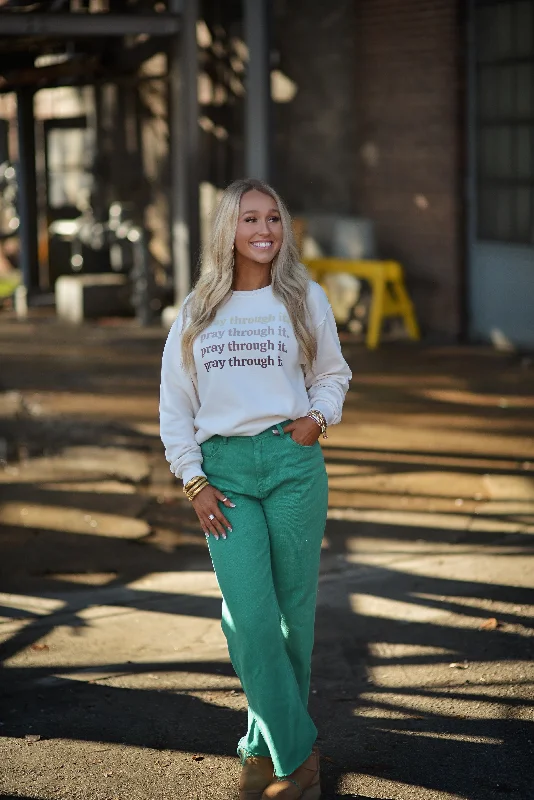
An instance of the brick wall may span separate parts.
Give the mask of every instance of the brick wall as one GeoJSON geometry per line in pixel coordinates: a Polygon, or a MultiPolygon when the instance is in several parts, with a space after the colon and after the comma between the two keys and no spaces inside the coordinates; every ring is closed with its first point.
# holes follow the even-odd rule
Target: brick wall
{"type": "Polygon", "coordinates": [[[297,0],[278,3],[276,38],[282,67],[300,88],[291,104],[277,107],[276,136],[277,183],[296,210],[340,211],[369,217],[375,222],[379,254],[403,262],[424,332],[451,339],[459,334],[461,319],[461,136],[459,70],[461,34],[456,0],[333,0],[329,3],[297,0]]]}
{"type": "Polygon", "coordinates": [[[460,123],[459,50],[461,43],[456,3],[451,0],[360,0],[358,7],[358,50],[356,57],[359,86],[356,101],[359,112],[355,207],[375,221],[379,247],[382,255],[400,260],[405,266],[421,320],[426,331],[454,338],[460,330],[461,214],[460,148],[461,144],[460,123]]]}
{"type": "Polygon", "coordinates": [[[354,94],[355,74],[353,61],[354,51],[354,0],[276,0],[274,43],[280,55],[279,69],[296,84],[297,92],[292,102],[275,105],[274,181],[294,212],[317,211],[351,213],[353,201],[352,193],[353,185],[351,165],[354,157],[354,94]]]}

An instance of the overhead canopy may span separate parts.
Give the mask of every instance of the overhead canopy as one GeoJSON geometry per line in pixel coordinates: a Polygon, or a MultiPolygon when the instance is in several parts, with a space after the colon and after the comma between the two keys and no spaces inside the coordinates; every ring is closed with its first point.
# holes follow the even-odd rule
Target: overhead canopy
{"type": "Polygon", "coordinates": [[[14,91],[23,86],[39,88],[86,83],[98,80],[113,80],[136,71],[140,63],[168,46],[163,42],[179,32],[182,0],[172,0],[172,6],[162,3],[154,4],[158,11],[147,12],[147,4],[141,0],[109,0],[110,11],[93,12],[83,8],[78,11],[69,11],[67,0],[49,0],[27,3],[22,0],[0,0],[0,92],[14,91]]]}

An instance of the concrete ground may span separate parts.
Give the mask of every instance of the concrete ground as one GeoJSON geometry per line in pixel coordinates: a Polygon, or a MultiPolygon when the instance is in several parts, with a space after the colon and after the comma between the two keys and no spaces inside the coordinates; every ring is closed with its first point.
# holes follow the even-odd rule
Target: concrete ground
{"type": "MultiPolygon", "coordinates": [[[[2,797],[105,800],[235,798],[238,767],[234,746],[245,725],[245,700],[229,663],[219,623],[220,601],[203,536],[163,458],[157,423],[158,370],[164,334],[111,320],[80,329],[62,328],[45,315],[18,323],[6,314],[0,318],[0,559],[0,648],[2,655],[0,730],[0,790],[2,797]]],[[[533,720],[534,369],[529,359],[483,349],[433,348],[390,343],[373,355],[349,340],[343,346],[355,374],[343,421],[324,444],[331,489],[318,607],[311,708],[320,730],[324,798],[470,800],[533,798],[534,729],[533,720]]]]}

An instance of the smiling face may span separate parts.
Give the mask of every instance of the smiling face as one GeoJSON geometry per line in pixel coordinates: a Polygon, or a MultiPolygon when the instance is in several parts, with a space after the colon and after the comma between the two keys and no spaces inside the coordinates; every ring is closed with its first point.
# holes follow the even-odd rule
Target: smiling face
{"type": "Polygon", "coordinates": [[[256,265],[269,265],[278,253],[283,242],[283,228],[277,204],[272,197],[257,190],[245,192],[241,198],[238,221],[235,238],[235,256],[237,268],[248,267],[256,265]]]}

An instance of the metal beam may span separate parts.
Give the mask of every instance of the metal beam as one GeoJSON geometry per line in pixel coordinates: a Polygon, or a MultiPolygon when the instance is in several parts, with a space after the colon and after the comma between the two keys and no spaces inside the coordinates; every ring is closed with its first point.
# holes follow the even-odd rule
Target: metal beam
{"type": "Polygon", "coordinates": [[[199,153],[198,100],[197,90],[198,56],[196,29],[199,12],[199,0],[186,0],[183,12],[181,35],[172,42],[169,70],[170,129],[171,197],[171,230],[174,279],[175,305],[180,306],[190,290],[195,279],[200,246],[199,187],[198,169],[199,153]]]}
{"type": "Polygon", "coordinates": [[[80,13],[22,13],[0,12],[0,38],[10,36],[31,36],[80,37],[88,38],[93,37],[135,35],[172,36],[180,30],[180,19],[178,15],[183,3],[179,2],[173,13],[145,14],[132,14],[100,13],[96,14],[80,13]]]}
{"type": "Polygon", "coordinates": [[[56,81],[61,82],[62,78],[68,81],[75,80],[77,76],[83,76],[89,81],[90,77],[98,71],[102,71],[99,59],[95,56],[90,56],[83,60],[79,59],[45,67],[34,67],[20,68],[3,72],[3,83],[0,87],[0,93],[16,90],[25,86],[38,86],[39,89],[44,88],[46,84],[53,85],[56,81]]]}
{"type": "Polygon", "coordinates": [[[247,176],[269,181],[271,176],[271,103],[270,80],[270,50],[269,43],[270,23],[269,10],[271,4],[270,0],[244,0],[244,20],[245,42],[248,48],[249,56],[246,87],[245,134],[245,163],[247,176]]]}
{"type": "Polygon", "coordinates": [[[17,174],[20,250],[20,264],[24,285],[29,295],[39,290],[38,231],[37,191],[34,104],[34,95],[32,89],[23,89],[17,93],[18,158],[17,174]]]}

